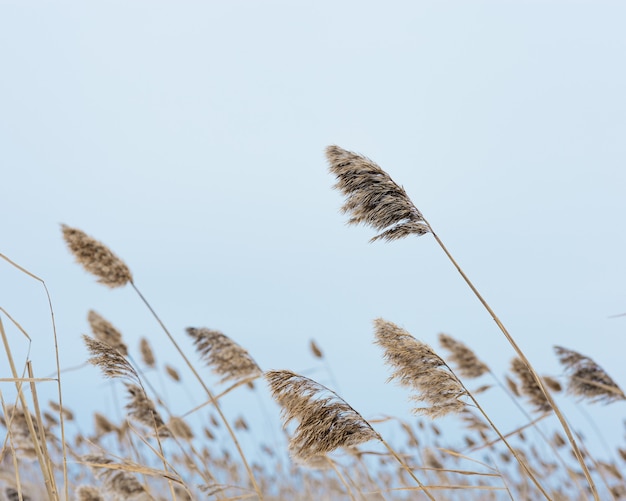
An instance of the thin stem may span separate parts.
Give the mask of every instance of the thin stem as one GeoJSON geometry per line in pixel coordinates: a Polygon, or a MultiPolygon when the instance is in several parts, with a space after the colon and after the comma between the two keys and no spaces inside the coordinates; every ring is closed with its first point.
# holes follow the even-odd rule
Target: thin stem
{"type": "Polygon", "coordinates": [[[596,486],[586,465],[582,454],[577,444],[570,428],[564,416],[540,377],[532,366],[530,362],[494,312],[452,256],[430,225],[424,220],[430,229],[433,236],[444,252],[460,274],[475,295],[488,312],[517,354],[529,371],[544,394],[555,413],[566,435],[574,453],[582,469],[595,500],[600,501],[596,486]]]}
{"type": "Polygon", "coordinates": [[[228,422],[219,405],[217,400],[207,386],[164,324],[151,306],[132,281],[130,283],[142,301],[150,311],[183,359],[194,375],[212,402],[220,417],[224,423],[242,460],[250,480],[260,500],[264,499],[263,495],[259,487],[232,428],[228,422]]]}
{"type": "Polygon", "coordinates": [[[417,477],[412,470],[406,463],[395,451],[381,436],[380,439],[383,444],[391,454],[400,464],[415,481],[419,486],[424,494],[432,501],[436,501],[434,497],[430,493],[427,488],[417,477]]]}

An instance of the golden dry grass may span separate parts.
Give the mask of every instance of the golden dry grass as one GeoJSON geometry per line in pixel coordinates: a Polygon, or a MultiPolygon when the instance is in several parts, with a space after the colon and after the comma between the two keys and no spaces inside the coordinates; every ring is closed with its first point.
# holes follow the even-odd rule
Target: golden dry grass
{"type": "MultiPolygon", "coordinates": [[[[63,239],[79,264],[109,288],[131,285],[149,310],[174,349],[154,352],[152,339],[142,338],[134,347],[112,323],[91,309],[86,316],[94,337],[83,335],[88,363],[97,367],[120,398],[116,410],[106,414],[77,405],[73,411],[62,405],[62,388],[71,385],[71,379],[49,378],[36,377],[31,361],[18,368],[11,349],[32,339],[9,314],[0,307],[0,332],[9,364],[0,375],[2,385],[10,385],[15,396],[5,402],[6,388],[0,385],[0,425],[5,435],[0,456],[0,500],[195,500],[396,500],[423,499],[452,500],[548,499],[559,500],[618,499],[626,497],[624,470],[626,445],[615,443],[607,458],[597,459],[587,450],[583,434],[573,439],[551,395],[564,388],[579,401],[614,403],[626,398],[618,385],[593,359],[569,349],[555,347],[564,375],[539,378],[525,356],[514,357],[510,372],[497,379],[488,366],[468,345],[442,333],[438,340],[450,356],[446,358],[393,322],[376,318],[371,338],[382,350],[382,360],[392,371],[389,379],[408,389],[417,407],[401,416],[365,417],[338,394],[313,379],[287,369],[263,371],[244,347],[217,329],[187,328],[200,363],[194,364],[135,285],[130,268],[105,245],[80,230],[63,225],[63,239]],[[282,412],[282,423],[265,413],[261,405],[257,411],[230,418],[222,411],[222,399],[234,392],[258,393],[261,399],[273,399],[282,412]],[[508,423],[496,425],[476,397],[494,395],[513,399],[521,410],[522,424],[500,432],[508,423]],[[59,397],[42,406],[36,387],[51,380],[58,381],[59,397]],[[183,409],[167,396],[185,390],[199,399],[194,409],[183,409]],[[1,320],[9,320],[23,336],[9,339],[1,320]],[[171,364],[168,350],[180,354],[179,365],[171,364]],[[494,378],[497,384],[477,384],[475,378],[494,378]],[[74,423],[68,435],[65,423],[74,423]]],[[[379,232],[372,240],[394,240],[414,235],[436,234],[402,188],[373,161],[333,145],[326,150],[331,170],[346,199],[343,209],[352,224],[368,224],[379,232]]],[[[298,340],[309,347],[313,359],[330,371],[325,354],[315,341],[298,340]]],[[[6,262],[45,284],[34,275],[3,256],[6,262]]],[[[441,244],[470,287],[474,287],[441,244]]],[[[502,326],[517,355],[517,347],[502,326]]],[[[499,320],[483,302],[499,326],[499,320]]]]}

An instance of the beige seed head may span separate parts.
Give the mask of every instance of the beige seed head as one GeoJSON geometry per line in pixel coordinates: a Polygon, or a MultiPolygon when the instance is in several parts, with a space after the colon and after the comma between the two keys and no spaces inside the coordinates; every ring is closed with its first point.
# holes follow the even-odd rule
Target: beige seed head
{"type": "Polygon", "coordinates": [[[98,488],[94,486],[88,486],[85,485],[78,487],[76,493],[78,501],[105,501],[105,499],[102,495],[98,488]]]}
{"type": "Polygon", "coordinates": [[[63,237],[69,249],[75,257],[78,263],[81,264],[86,271],[98,277],[98,282],[113,288],[123,286],[132,281],[132,275],[127,265],[106,246],[78,229],[70,227],[66,225],[62,225],[63,237]]]}
{"type": "Polygon", "coordinates": [[[122,468],[119,468],[119,464],[101,455],[87,455],[82,457],[82,461],[89,465],[95,475],[103,484],[103,490],[113,497],[113,499],[128,499],[139,496],[147,492],[144,488],[132,474],[122,468]],[[111,465],[118,468],[111,468],[106,466],[111,465]]]}
{"type": "Polygon", "coordinates": [[[93,310],[90,310],[87,317],[93,334],[96,339],[109,345],[118,351],[121,355],[126,356],[128,355],[127,345],[123,342],[121,332],[113,326],[110,322],[93,310]]]}
{"type": "Polygon", "coordinates": [[[520,393],[526,397],[531,405],[533,405],[536,412],[546,412],[551,410],[552,408],[545,395],[533,376],[522,360],[518,358],[514,358],[511,363],[511,369],[513,373],[517,378],[519,383],[517,387],[520,393]]]}
{"type": "Polygon", "coordinates": [[[556,345],[554,349],[560,362],[564,367],[568,380],[568,392],[583,399],[589,400],[591,402],[602,402],[606,404],[616,401],[626,399],[626,397],[623,392],[615,382],[601,367],[590,358],[579,353],[556,345]]]}
{"type": "Polygon", "coordinates": [[[153,402],[147,396],[141,387],[133,384],[126,384],[127,390],[130,398],[126,406],[129,416],[153,431],[156,430],[159,437],[167,437],[171,435],[162,418],[156,409],[153,402]]]}
{"type": "Polygon", "coordinates": [[[490,371],[488,366],[479,359],[474,352],[463,343],[444,333],[439,333],[439,341],[441,346],[450,352],[450,361],[456,365],[456,370],[462,378],[477,378],[490,371]]]}
{"type": "Polygon", "coordinates": [[[128,379],[137,382],[139,381],[139,376],[127,359],[117,350],[113,348],[108,344],[85,335],[82,335],[83,339],[89,352],[92,356],[87,362],[100,368],[106,378],[119,378],[128,379]]]}
{"type": "Polygon", "coordinates": [[[380,440],[380,436],[362,416],[331,390],[310,379],[289,371],[267,371],[264,376],[269,385],[273,397],[282,408],[282,415],[285,428],[293,419],[298,423],[289,444],[289,451],[295,461],[312,466],[329,463],[323,459],[325,455],[339,448],[351,447],[372,440],[380,440]]]}
{"type": "Polygon", "coordinates": [[[156,364],[154,353],[150,345],[149,341],[145,338],[141,338],[140,343],[140,351],[143,363],[150,368],[154,368],[156,364]]]}
{"type": "Polygon", "coordinates": [[[180,375],[177,370],[173,367],[169,365],[165,365],[165,370],[169,377],[176,382],[180,382],[181,379],[180,375]]]}
{"type": "Polygon", "coordinates": [[[426,403],[427,407],[415,407],[414,412],[424,414],[432,418],[436,418],[451,413],[457,413],[464,409],[465,403],[460,399],[467,394],[461,382],[449,369],[443,360],[427,345],[416,339],[405,330],[392,323],[379,318],[374,321],[375,329],[376,344],[383,348],[385,362],[394,370],[388,381],[395,380],[400,384],[417,392],[410,399],[420,402],[426,403]]]}
{"type": "Polygon", "coordinates": [[[194,439],[194,434],[191,428],[182,418],[176,417],[171,417],[167,425],[168,428],[172,433],[175,437],[188,441],[194,439]]]}
{"type": "Polygon", "coordinates": [[[245,349],[219,331],[205,328],[196,328],[190,327],[185,330],[192,338],[198,352],[212,369],[214,373],[222,376],[221,381],[236,380],[260,376],[262,372],[258,365],[245,349]]]}
{"type": "Polygon", "coordinates": [[[364,156],[348,151],[334,145],[326,148],[326,155],[330,166],[329,170],[338,178],[334,187],[342,192],[346,198],[341,211],[351,214],[348,224],[366,224],[381,232],[370,240],[374,241],[380,239],[391,240],[400,239],[412,234],[419,236],[431,231],[420,212],[414,205],[403,188],[395,183],[388,174],[375,163],[364,156]]]}

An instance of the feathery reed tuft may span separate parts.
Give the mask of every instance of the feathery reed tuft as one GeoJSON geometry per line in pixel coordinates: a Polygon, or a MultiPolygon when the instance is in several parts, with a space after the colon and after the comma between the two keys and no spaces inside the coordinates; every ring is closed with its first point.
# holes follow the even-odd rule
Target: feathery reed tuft
{"type": "Polygon", "coordinates": [[[420,212],[414,205],[403,188],[394,182],[389,175],[374,162],[365,157],[334,145],[326,148],[326,155],[330,166],[330,170],[338,179],[334,187],[342,192],[347,197],[341,211],[351,214],[348,224],[366,224],[381,232],[370,240],[372,241],[383,239],[390,241],[403,238],[411,234],[421,236],[431,231],[420,212]]]}
{"type": "Polygon", "coordinates": [[[127,389],[130,399],[126,407],[129,412],[129,416],[152,430],[156,430],[159,437],[169,437],[171,434],[160,415],[156,409],[153,402],[147,396],[141,387],[133,384],[126,384],[127,389]]]}
{"type": "Polygon", "coordinates": [[[171,417],[167,425],[168,428],[175,437],[185,440],[189,441],[194,438],[194,434],[191,428],[182,418],[176,417],[171,417]]]}
{"type": "Polygon", "coordinates": [[[132,281],[132,275],[127,265],[106,246],[80,230],[63,224],[62,227],[63,237],[69,249],[75,257],[78,263],[81,264],[86,271],[98,277],[99,282],[111,288],[119,287],[123,286],[132,281]]]}
{"type": "Polygon", "coordinates": [[[127,379],[138,382],[139,378],[138,374],[126,358],[120,354],[120,352],[113,348],[109,344],[92,338],[86,335],[82,335],[83,339],[91,356],[88,360],[89,363],[98,367],[102,370],[104,376],[108,378],[120,378],[127,379]]]}
{"type": "Polygon", "coordinates": [[[537,382],[522,360],[516,357],[511,362],[511,370],[516,376],[519,383],[516,387],[519,393],[527,397],[530,404],[534,406],[536,412],[545,412],[549,411],[553,408],[548,401],[544,393],[537,383],[537,382]]]}
{"type": "MultiPolygon", "coordinates": [[[[37,452],[31,436],[25,412],[21,408],[10,404],[6,406],[6,416],[0,416],[0,423],[5,426],[13,448],[18,452],[20,457],[24,459],[33,460],[37,458],[37,452]]],[[[35,418],[31,413],[30,417],[36,433],[39,437],[39,428],[35,418]]]]}
{"type": "MultiPolygon", "coordinates": [[[[149,499],[146,490],[133,475],[121,468],[119,464],[101,455],[86,455],[81,458],[93,470],[95,475],[103,484],[104,489],[113,499],[122,501],[133,498],[149,499]]],[[[111,499],[108,495],[106,499],[111,499]]]]}
{"type": "Polygon", "coordinates": [[[380,436],[361,415],[336,394],[324,386],[310,379],[287,370],[275,370],[266,372],[264,376],[268,383],[273,397],[282,408],[282,415],[285,427],[293,420],[299,422],[289,444],[289,450],[294,460],[310,465],[320,464],[325,455],[339,448],[351,447],[372,440],[381,440],[380,436]]]}
{"type": "Polygon", "coordinates": [[[481,361],[473,351],[463,343],[444,333],[439,333],[439,341],[441,346],[450,352],[450,360],[456,365],[456,369],[461,377],[470,379],[479,377],[489,372],[489,368],[485,363],[481,361]]]}
{"type": "Polygon", "coordinates": [[[105,501],[105,499],[97,488],[93,486],[83,485],[78,488],[76,492],[77,500],[80,501],[105,501]]]}
{"type": "Polygon", "coordinates": [[[232,380],[241,380],[247,378],[262,376],[262,371],[254,360],[245,349],[219,331],[205,328],[196,328],[190,327],[185,330],[192,338],[197,351],[203,357],[205,361],[212,369],[214,373],[222,376],[221,382],[232,380]]]}
{"type": "Polygon", "coordinates": [[[559,346],[553,346],[560,363],[564,366],[568,379],[567,388],[568,392],[591,402],[602,402],[606,404],[616,401],[626,399],[626,397],[623,392],[610,376],[597,364],[590,358],[572,350],[559,346]]]}
{"type": "Polygon", "coordinates": [[[127,345],[123,342],[121,332],[117,329],[107,320],[93,310],[88,311],[88,321],[95,338],[100,341],[110,345],[110,346],[118,351],[121,355],[126,356],[128,355],[127,345]]]}
{"type": "Polygon", "coordinates": [[[323,358],[323,353],[315,341],[311,339],[310,342],[309,346],[312,354],[317,358],[323,358]]]}
{"type": "Polygon", "coordinates": [[[416,407],[413,412],[424,414],[432,418],[436,418],[451,413],[457,413],[464,409],[465,403],[459,399],[467,394],[462,384],[441,358],[427,345],[416,339],[405,330],[390,322],[379,318],[374,321],[375,329],[376,344],[383,348],[385,362],[394,370],[388,381],[397,380],[400,385],[413,389],[418,393],[410,399],[428,404],[428,407],[416,407]]]}
{"type": "Polygon", "coordinates": [[[150,368],[154,368],[156,364],[156,360],[152,349],[149,342],[146,338],[141,338],[140,343],[140,351],[143,363],[150,368]]]}

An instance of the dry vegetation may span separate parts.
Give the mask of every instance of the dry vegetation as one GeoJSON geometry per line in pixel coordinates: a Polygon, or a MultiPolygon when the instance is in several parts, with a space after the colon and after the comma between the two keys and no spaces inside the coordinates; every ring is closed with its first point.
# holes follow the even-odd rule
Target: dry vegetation
{"type": "MultiPolygon", "coordinates": [[[[554,347],[564,375],[541,377],[407,195],[378,165],[362,156],[331,145],[326,151],[331,171],[337,178],[336,188],[347,197],[343,208],[352,224],[367,224],[379,232],[372,240],[390,240],[431,234],[499,327],[512,348],[510,373],[500,377],[466,344],[444,333],[439,336],[442,354],[387,319],[374,319],[372,337],[390,371],[389,381],[405,387],[412,404],[406,415],[369,421],[339,395],[309,377],[287,370],[262,370],[248,351],[220,331],[192,326],[185,331],[198,353],[189,358],[136,286],[129,267],[105,245],[76,228],[62,225],[63,238],[78,263],[107,287],[133,287],[183,361],[180,368],[160,362],[149,339],[141,338],[134,348],[113,324],[93,310],[86,315],[92,335],[82,335],[90,364],[94,365],[126,399],[114,416],[94,412],[90,431],[74,426],[75,414],[63,404],[63,387],[69,384],[57,366],[58,399],[45,403],[39,400],[36,387],[47,379],[34,377],[31,363],[17,368],[11,347],[24,340],[9,338],[1,321],[10,321],[19,331],[20,325],[1,307],[0,327],[7,363],[3,363],[0,421],[4,435],[0,456],[0,500],[68,499],[86,501],[115,499],[150,500],[170,499],[359,500],[431,499],[446,500],[552,499],[556,500],[617,499],[626,498],[626,483],[622,475],[626,449],[614,444],[608,459],[595,458],[587,451],[583,437],[573,432],[552,394],[562,392],[584,402],[611,404],[626,397],[614,380],[593,359],[566,348],[554,347]],[[231,392],[269,393],[282,410],[284,436],[253,436],[248,422],[259,420],[259,414],[227,419],[219,402],[231,392]],[[500,430],[480,404],[482,396],[491,392],[512,400],[527,423],[515,430],[500,430]],[[169,405],[166,388],[176,392],[188,387],[204,396],[203,403],[190,411],[169,405]],[[454,420],[461,437],[448,438],[435,422],[454,420]],[[210,389],[204,364],[220,378],[210,389]],[[5,400],[7,384],[16,394],[14,401],[5,400]],[[388,434],[395,437],[393,445],[384,437],[388,434]]],[[[325,363],[323,350],[310,340],[311,356],[325,363]]],[[[35,276],[3,256],[6,262],[38,280],[35,276]]],[[[82,417],[91,411],[79,407],[78,412],[82,417]]],[[[279,431],[281,423],[268,423],[279,431]]]]}

